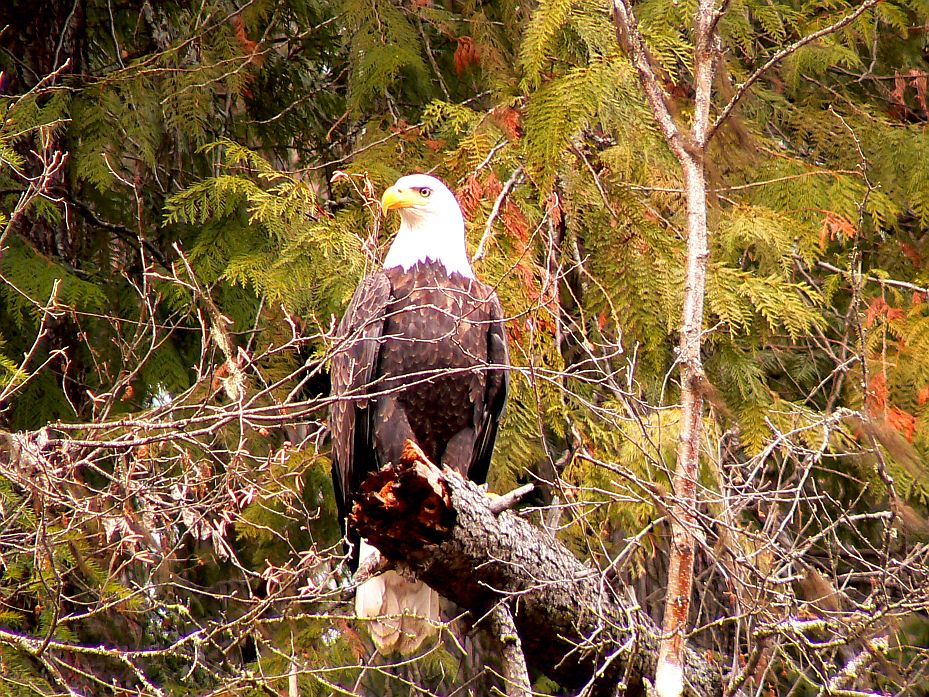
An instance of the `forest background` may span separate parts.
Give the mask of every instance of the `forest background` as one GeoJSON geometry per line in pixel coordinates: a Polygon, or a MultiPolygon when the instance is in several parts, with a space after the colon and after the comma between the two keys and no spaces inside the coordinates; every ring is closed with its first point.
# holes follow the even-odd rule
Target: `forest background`
{"type": "MultiPolygon", "coordinates": [[[[496,286],[503,303],[514,367],[509,401],[492,467],[491,488],[501,493],[531,481],[539,486],[520,514],[547,530],[661,623],[676,506],[688,503],[673,482],[688,394],[695,394],[699,459],[689,533],[697,545],[686,641],[719,670],[727,694],[925,694],[929,687],[929,116],[929,3],[917,0],[730,0],[713,7],[712,45],[701,43],[701,1],[253,0],[182,3],[127,0],[9,0],[0,7],[0,519],[0,692],[12,695],[167,695],[482,694],[500,684],[492,659],[482,671],[447,638],[407,662],[372,656],[362,627],[352,620],[348,575],[332,492],[325,422],[334,327],[361,276],[378,266],[395,223],[380,218],[378,195],[401,174],[430,170],[455,189],[467,219],[469,244],[479,277],[496,286]],[[692,181],[656,104],[682,129],[711,119],[701,163],[709,254],[693,256],[692,181]],[[699,296],[696,362],[684,356],[685,298],[699,296]],[[705,281],[695,287],[688,264],[705,263],[705,281]],[[714,70],[701,82],[700,56],[712,53],[714,70]]],[[[529,668],[537,692],[564,693],[538,666],[529,668]]]]}

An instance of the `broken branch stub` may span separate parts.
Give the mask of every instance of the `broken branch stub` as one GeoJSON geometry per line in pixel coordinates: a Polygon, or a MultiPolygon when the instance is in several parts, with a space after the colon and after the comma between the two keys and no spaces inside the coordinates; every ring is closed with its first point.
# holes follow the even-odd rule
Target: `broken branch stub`
{"type": "Polygon", "coordinates": [[[429,462],[420,449],[408,440],[399,463],[385,467],[373,473],[364,480],[349,518],[349,523],[364,537],[384,554],[396,560],[402,560],[409,544],[418,547],[429,544],[437,544],[447,539],[455,522],[455,512],[441,471],[429,462]]]}

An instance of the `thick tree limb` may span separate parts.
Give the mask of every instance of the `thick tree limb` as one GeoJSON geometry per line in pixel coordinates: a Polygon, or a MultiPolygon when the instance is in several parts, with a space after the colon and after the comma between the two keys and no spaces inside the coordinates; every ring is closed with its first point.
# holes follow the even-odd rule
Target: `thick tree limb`
{"type": "MultiPolygon", "coordinates": [[[[579,690],[590,684],[592,694],[613,694],[618,685],[624,685],[628,695],[643,694],[643,679],[653,676],[658,656],[659,630],[639,608],[626,588],[610,586],[601,573],[574,557],[564,546],[510,511],[494,515],[490,500],[479,487],[448,470],[440,470],[410,448],[401,462],[368,476],[351,516],[351,524],[389,559],[407,565],[417,577],[478,618],[488,615],[501,600],[508,597],[527,664],[570,689],[579,690]]],[[[690,649],[685,653],[687,694],[700,697],[721,694],[719,670],[690,649]]]]}

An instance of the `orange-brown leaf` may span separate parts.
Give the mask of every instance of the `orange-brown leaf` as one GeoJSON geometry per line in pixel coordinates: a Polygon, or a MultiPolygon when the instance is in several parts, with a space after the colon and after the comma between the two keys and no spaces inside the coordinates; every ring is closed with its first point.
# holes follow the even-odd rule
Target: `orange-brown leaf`
{"type": "Polygon", "coordinates": [[[489,198],[496,198],[502,190],[503,186],[499,179],[493,171],[491,171],[485,180],[483,189],[485,195],[489,198]]]}
{"type": "Polygon", "coordinates": [[[483,192],[483,188],[476,175],[471,174],[465,181],[463,185],[458,188],[457,193],[458,200],[466,219],[473,219],[475,213],[480,205],[483,192]]]}
{"type": "Polygon", "coordinates": [[[263,56],[258,54],[258,44],[249,38],[246,31],[244,21],[240,15],[236,14],[230,19],[233,26],[235,37],[242,47],[245,53],[252,55],[251,62],[256,62],[259,66],[263,61],[263,56]]]}
{"type": "Polygon", "coordinates": [[[518,110],[510,106],[497,106],[491,112],[494,119],[511,140],[518,140],[522,134],[522,130],[520,114],[518,110]]]}
{"type": "Polygon", "coordinates": [[[894,89],[890,95],[893,102],[898,105],[905,107],[905,100],[904,95],[907,84],[906,77],[895,70],[894,85],[894,89]]]}
{"type": "Polygon", "coordinates": [[[929,106],[927,106],[927,88],[929,88],[929,78],[927,78],[927,73],[915,69],[911,69],[908,74],[911,79],[916,92],[918,102],[923,111],[923,117],[929,119],[929,106]]]}
{"type": "Polygon", "coordinates": [[[917,397],[917,401],[920,406],[924,406],[928,400],[929,402],[929,384],[924,384],[921,388],[918,393],[917,397]]]}
{"type": "Polygon", "coordinates": [[[868,385],[866,396],[866,401],[869,411],[873,414],[881,414],[886,410],[889,393],[887,382],[887,376],[883,370],[872,375],[868,385]]]}
{"type": "Polygon", "coordinates": [[[890,309],[883,297],[874,297],[869,304],[866,313],[864,325],[868,328],[872,327],[879,318],[887,315],[889,309],[890,309]]]}
{"type": "Polygon", "coordinates": [[[560,198],[556,193],[552,192],[548,197],[546,205],[548,211],[553,225],[557,228],[561,224],[563,217],[563,213],[560,198]]]}
{"type": "Polygon", "coordinates": [[[480,63],[480,51],[471,36],[462,36],[457,39],[457,46],[453,58],[454,69],[458,75],[462,75],[472,66],[478,66],[480,63]]]}
{"type": "Polygon", "coordinates": [[[915,416],[896,407],[891,407],[887,416],[888,423],[896,430],[905,436],[908,441],[912,442],[914,438],[916,426],[916,420],[915,416]]]}
{"type": "Polygon", "coordinates": [[[529,223],[519,206],[513,203],[508,198],[504,201],[501,211],[501,217],[504,227],[509,235],[514,238],[525,244],[528,240],[529,234],[529,223]]]}
{"type": "Polygon", "coordinates": [[[921,266],[922,264],[921,256],[918,250],[911,244],[904,242],[899,242],[900,249],[908,259],[916,266],[921,266]]]}
{"type": "Polygon", "coordinates": [[[847,239],[854,238],[857,234],[857,228],[849,220],[842,216],[826,210],[820,233],[820,242],[821,248],[825,248],[828,241],[843,237],[847,239]]]}

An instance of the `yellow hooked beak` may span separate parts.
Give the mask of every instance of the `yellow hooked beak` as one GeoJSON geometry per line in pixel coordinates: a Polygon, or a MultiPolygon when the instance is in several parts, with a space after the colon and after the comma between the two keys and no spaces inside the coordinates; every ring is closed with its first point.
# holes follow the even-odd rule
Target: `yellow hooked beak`
{"type": "Polygon", "coordinates": [[[402,209],[425,204],[428,199],[415,189],[405,189],[392,186],[384,192],[381,201],[382,210],[385,215],[391,210],[402,209]]]}

